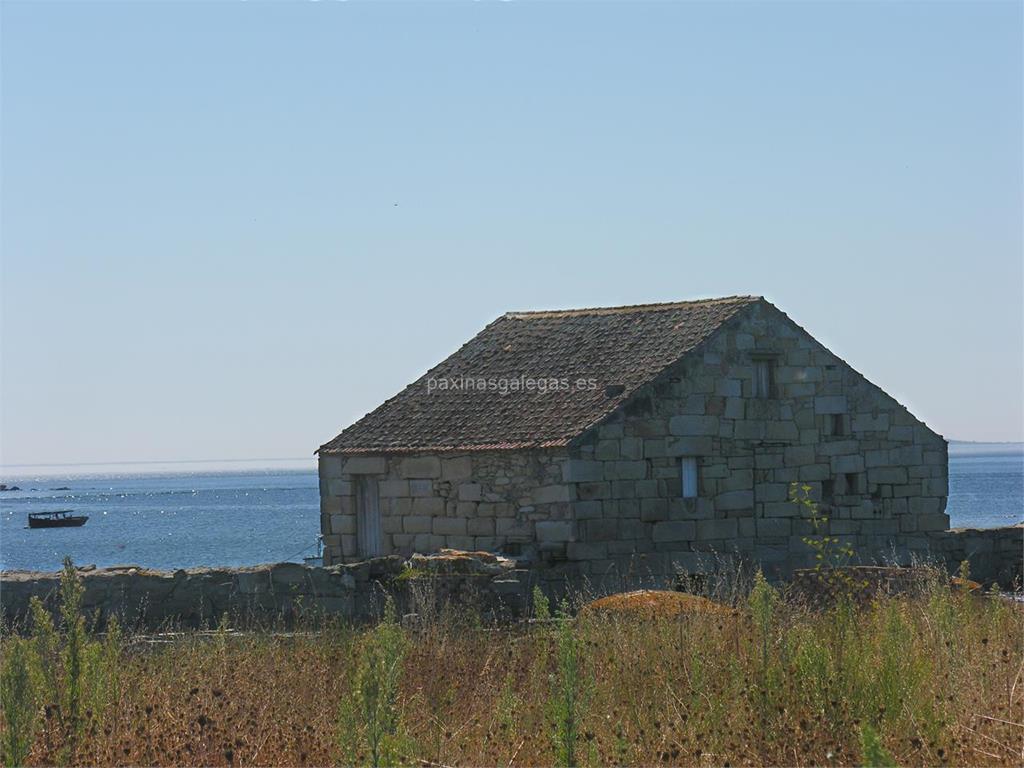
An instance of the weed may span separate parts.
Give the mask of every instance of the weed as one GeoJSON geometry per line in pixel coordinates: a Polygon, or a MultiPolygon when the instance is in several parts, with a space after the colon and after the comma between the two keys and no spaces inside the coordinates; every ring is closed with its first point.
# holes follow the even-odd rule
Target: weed
{"type": "Polygon", "coordinates": [[[837,537],[829,535],[829,517],[821,512],[819,503],[813,499],[812,486],[793,482],[789,488],[790,501],[807,512],[814,535],[802,537],[802,541],[814,552],[815,568],[819,578],[834,586],[843,586],[850,590],[866,587],[866,582],[854,578],[845,568],[851,561],[856,553],[850,544],[841,542],[837,537]]]}
{"type": "Polygon", "coordinates": [[[39,718],[40,696],[39,661],[31,641],[13,636],[4,639],[4,661],[0,677],[0,704],[3,710],[5,726],[0,756],[5,766],[20,766],[24,764],[35,737],[39,718]]]}
{"type": "MultiPolygon", "coordinates": [[[[570,621],[563,607],[555,620],[500,627],[485,626],[458,611],[442,610],[413,636],[402,631],[391,608],[382,624],[365,628],[329,621],[306,632],[230,632],[218,648],[217,633],[181,634],[172,640],[122,634],[108,619],[105,637],[84,636],[77,764],[178,766],[375,764],[540,766],[553,764],[718,765],[1019,765],[1024,706],[1024,633],[1020,632],[1021,608],[1009,602],[951,591],[940,577],[919,597],[881,597],[864,606],[843,598],[826,610],[809,611],[755,576],[738,613],[580,615],[570,621]]],[[[70,732],[64,725],[66,622],[54,626],[40,603],[21,664],[16,646],[3,639],[1,683],[19,696],[4,695],[0,743],[15,739],[27,752],[20,762],[31,765],[68,764],[70,732]],[[14,702],[30,700],[20,668],[35,669],[39,700],[33,739],[14,702]]]]}
{"type": "Polygon", "coordinates": [[[551,616],[550,604],[548,599],[539,586],[535,586],[532,593],[533,603],[534,618],[539,621],[545,621],[550,620],[551,616]]]}
{"type": "Polygon", "coordinates": [[[582,644],[576,633],[574,623],[569,613],[567,604],[563,601],[559,608],[558,616],[559,622],[556,638],[557,646],[557,668],[552,683],[552,691],[548,706],[553,727],[552,738],[557,765],[573,768],[577,765],[577,740],[579,736],[580,724],[584,715],[590,686],[586,680],[582,666],[582,644]]]}
{"type": "Polygon", "coordinates": [[[862,756],[862,765],[866,768],[896,768],[897,764],[893,757],[886,751],[877,732],[869,725],[863,725],[860,730],[860,736],[862,756]]]}
{"type": "Polygon", "coordinates": [[[340,743],[347,765],[368,764],[374,767],[396,765],[400,762],[402,744],[401,719],[398,706],[399,682],[407,646],[404,633],[396,619],[394,605],[389,601],[386,607],[384,620],[367,633],[358,647],[358,656],[350,694],[342,703],[340,715],[340,743]]]}
{"type": "Polygon", "coordinates": [[[396,583],[402,583],[425,578],[429,575],[427,571],[405,564],[399,574],[395,578],[396,583]]]}

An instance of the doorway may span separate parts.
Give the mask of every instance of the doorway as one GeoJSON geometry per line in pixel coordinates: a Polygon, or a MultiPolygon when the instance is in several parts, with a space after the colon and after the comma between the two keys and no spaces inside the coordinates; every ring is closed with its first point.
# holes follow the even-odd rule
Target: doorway
{"type": "Polygon", "coordinates": [[[375,476],[363,475],[355,475],[355,482],[356,486],[355,490],[357,521],[357,547],[358,555],[362,557],[374,557],[382,554],[383,546],[382,526],[379,499],[378,483],[375,476]]]}

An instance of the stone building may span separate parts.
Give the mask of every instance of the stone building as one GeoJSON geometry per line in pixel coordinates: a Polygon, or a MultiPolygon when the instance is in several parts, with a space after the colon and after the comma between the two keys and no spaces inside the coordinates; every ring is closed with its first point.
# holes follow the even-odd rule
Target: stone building
{"type": "Polygon", "coordinates": [[[827,532],[854,547],[860,561],[897,560],[927,554],[931,533],[947,529],[947,442],[762,297],[729,298],[627,307],[511,313],[498,318],[443,362],[319,449],[321,516],[327,565],[387,553],[431,552],[444,548],[503,551],[573,575],[708,570],[719,557],[743,557],[778,575],[811,562],[812,552],[802,539],[812,532],[806,510],[789,500],[791,483],[805,484],[828,516],[827,532]]]}

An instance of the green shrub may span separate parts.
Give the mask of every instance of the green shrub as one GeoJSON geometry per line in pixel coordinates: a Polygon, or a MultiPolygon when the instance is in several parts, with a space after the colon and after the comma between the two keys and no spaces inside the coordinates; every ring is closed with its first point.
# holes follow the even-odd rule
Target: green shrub
{"type": "Polygon", "coordinates": [[[0,676],[0,706],[2,706],[5,726],[0,754],[5,766],[22,766],[31,749],[38,725],[41,693],[41,681],[39,677],[39,662],[32,641],[13,636],[5,638],[3,652],[4,661],[0,676]]]}
{"type": "Polygon", "coordinates": [[[897,764],[895,760],[885,749],[877,732],[869,725],[863,725],[860,730],[860,737],[862,756],[862,765],[866,768],[896,768],[897,764]]]}
{"type": "Polygon", "coordinates": [[[60,700],[60,640],[49,612],[38,597],[34,596],[30,600],[30,610],[32,621],[32,641],[38,659],[41,679],[41,695],[50,703],[55,703],[60,700]]]}
{"type": "Polygon", "coordinates": [[[793,482],[789,488],[790,501],[806,512],[814,535],[802,537],[802,541],[814,552],[815,568],[820,578],[826,583],[852,590],[865,587],[866,581],[855,579],[845,568],[856,555],[851,545],[840,543],[839,538],[829,535],[829,517],[821,512],[819,504],[812,496],[812,486],[793,482]]]}
{"type": "Polygon", "coordinates": [[[576,748],[581,722],[584,716],[590,688],[585,678],[582,664],[583,644],[578,635],[567,605],[563,601],[558,612],[559,623],[556,636],[556,673],[553,678],[551,696],[548,703],[548,709],[553,728],[552,735],[556,765],[574,768],[577,764],[576,748]]]}
{"type": "Polygon", "coordinates": [[[406,563],[398,575],[393,579],[397,583],[401,583],[425,578],[429,575],[428,572],[423,569],[416,568],[406,563]]]}
{"type": "Polygon", "coordinates": [[[78,741],[83,728],[83,679],[88,668],[86,661],[88,643],[85,630],[85,621],[81,613],[81,603],[84,589],[79,581],[77,573],[70,558],[65,557],[61,578],[61,613],[64,645],[61,655],[63,667],[63,695],[61,699],[61,710],[67,732],[67,747],[72,760],[77,753],[78,741]]]}
{"type": "Polygon", "coordinates": [[[534,586],[532,593],[534,618],[541,621],[545,621],[551,619],[551,613],[549,600],[539,586],[534,586]]]}
{"type": "Polygon", "coordinates": [[[31,647],[36,663],[39,697],[50,704],[56,704],[55,710],[64,742],[63,760],[69,762],[74,760],[87,725],[87,714],[95,722],[102,722],[112,706],[118,702],[121,693],[122,633],[116,617],[108,619],[106,638],[101,642],[90,638],[82,611],[83,588],[70,558],[65,558],[61,576],[59,613],[62,618],[58,632],[49,612],[38,598],[33,597],[30,602],[32,621],[31,647]]]}
{"type": "Polygon", "coordinates": [[[816,716],[825,716],[830,705],[834,674],[834,666],[830,650],[826,644],[822,642],[811,627],[798,625],[787,632],[795,679],[795,688],[801,692],[805,702],[816,716]]]}
{"type": "Polygon", "coordinates": [[[399,686],[403,660],[407,647],[406,637],[396,618],[393,604],[389,600],[383,621],[366,634],[358,646],[356,664],[349,696],[342,703],[339,715],[339,734],[340,746],[347,765],[395,766],[400,762],[403,742],[401,715],[398,708],[399,686]]]}
{"type": "Polygon", "coordinates": [[[777,627],[776,614],[780,604],[779,594],[765,579],[762,572],[758,570],[755,575],[754,584],[748,599],[748,603],[755,628],[755,637],[758,647],[758,661],[756,665],[756,675],[755,698],[759,715],[759,723],[763,738],[766,737],[771,725],[771,699],[781,691],[782,673],[779,654],[775,653],[777,627]]]}

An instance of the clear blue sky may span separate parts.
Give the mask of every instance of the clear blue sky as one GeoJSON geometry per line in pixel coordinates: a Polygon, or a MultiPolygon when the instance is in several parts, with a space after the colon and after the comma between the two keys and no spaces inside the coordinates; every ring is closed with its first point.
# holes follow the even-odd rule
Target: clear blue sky
{"type": "Polygon", "coordinates": [[[3,3],[2,9],[2,457],[4,464],[304,456],[459,346],[488,321],[507,310],[640,303],[743,293],[763,294],[947,438],[1022,440],[1022,4],[1018,3],[407,4],[310,3],[3,3]]]}

